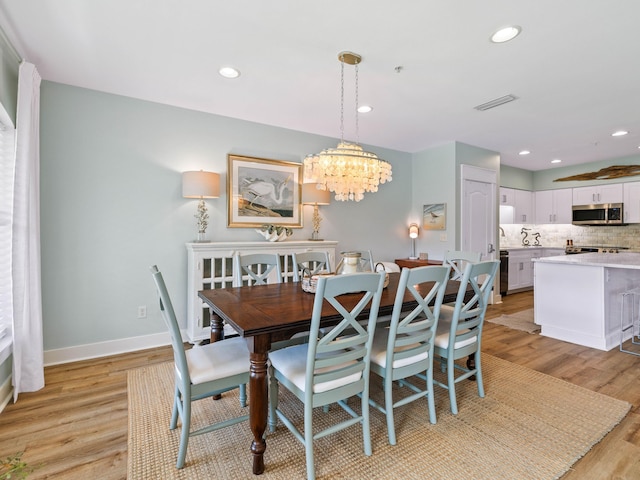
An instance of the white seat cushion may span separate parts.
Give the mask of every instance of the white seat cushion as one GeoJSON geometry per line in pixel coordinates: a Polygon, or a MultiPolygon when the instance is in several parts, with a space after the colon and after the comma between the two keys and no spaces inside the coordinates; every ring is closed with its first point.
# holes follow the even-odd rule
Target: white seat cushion
{"type": "Polygon", "coordinates": [[[201,346],[197,345],[190,349],[185,351],[192,384],[198,384],[243,373],[248,372],[250,367],[249,354],[247,347],[246,342],[243,338],[237,337],[201,346]]]}
{"type": "MultiPolygon", "coordinates": [[[[388,329],[384,329],[383,331],[376,331],[373,342],[371,354],[371,362],[381,366],[382,368],[386,368],[386,356],[388,337],[388,329]]],[[[428,352],[422,352],[424,353],[401,359],[396,359],[393,363],[392,368],[398,368],[413,364],[428,359],[428,352]]],[[[419,344],[413,344],[397,348],[396,351],[407,350],[416,346],[419,344]]]]}
{"type": "MultiPolygon", "coordinates": [[[[453,307],[443,305],[440,310],[439,321],[437,326],[436,337],[434,341],[435,346],[445,349],[448,348],[450,330],[454,309],[453,307]]],[[[474,336],[468,339],[460,341],[454,343],[454,348],[458,349],[472,344],[477,341],[477,336],[474,336]]],[[[458,331],[459,334],[470,332],[468,329],[463,329],[458,331]]]]}
{"type": "MultiPolygon", "coordinates": [[[[279,371],[302,391],[305,391],[305,380],[308,345],[303,344],[271,352],[269,356],[271,363],[275,369],[279,371]]],[[[357,382],[362,376],[361,371],[335,380],[319,383],[314,386],[314,393],[321,393],[327,391],[352,383],[357,382]]],[[[324,373],[340,366],[318,369],[316,373],[324,373]]]]}

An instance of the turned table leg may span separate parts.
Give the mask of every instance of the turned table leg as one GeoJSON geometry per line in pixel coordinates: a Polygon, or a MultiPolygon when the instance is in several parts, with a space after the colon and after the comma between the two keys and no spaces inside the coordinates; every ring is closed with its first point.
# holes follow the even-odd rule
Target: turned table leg
{"type": "Polygon", "coordinates": [[[268,378],[267,371],[268,351],[270,347],[270,340],[268,336],[247,337],[247,343],[250,353],[250,372],[249,395],[250,421],[250,427],[254,436],[251,446],[251,451],[253,455],[253,473],[257,475],[264,473],[264,453],[266,449],[266,443],[264,439],[264,432],[266,432],[268,412],[268,378]]]}

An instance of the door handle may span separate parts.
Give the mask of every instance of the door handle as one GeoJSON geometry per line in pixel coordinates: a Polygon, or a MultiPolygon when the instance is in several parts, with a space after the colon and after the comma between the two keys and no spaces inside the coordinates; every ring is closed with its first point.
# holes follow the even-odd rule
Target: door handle
{"type": "Polygon", "coordinates": [[[495,252],[494,244],[490,243],[488,245],[488,253],[492,253],[495,252]]]}

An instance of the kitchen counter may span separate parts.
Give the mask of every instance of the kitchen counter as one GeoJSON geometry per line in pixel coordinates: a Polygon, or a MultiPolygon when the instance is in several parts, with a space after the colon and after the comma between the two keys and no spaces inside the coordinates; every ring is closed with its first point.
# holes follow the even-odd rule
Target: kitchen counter
{"type": "Polygon", "coordinates": [[[640,253],[632,252],[610,253],[594,253],[556,256],[533,259],[534,262],[539,262],[563,264],[567,264],[613,268],[631,269],[640,270],[640,253]]]}
{"type": "MultiPolygon", "coordinates": [[[[621,335],[622,293],[631,289],[640,287],[640,253],[630,252],[621,253],[591,253],[540,258],[534,260],[534,321],[541,326],[542,335],[602,350],[611,350],[619,345],[621,335]]],[[[630,329],[625,335],[630,337],[630,329]]]]}

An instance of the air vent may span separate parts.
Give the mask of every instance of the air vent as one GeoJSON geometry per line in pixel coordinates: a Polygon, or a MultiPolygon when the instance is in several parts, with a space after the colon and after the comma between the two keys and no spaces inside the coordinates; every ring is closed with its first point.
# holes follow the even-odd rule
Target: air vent
{"type": "Polygon", "coordinates": [[[495,99],[480,105],[473,108],[480,111],[488,110],[513,101],[519,98],[515,96],[511,94],[495,99]]]}

